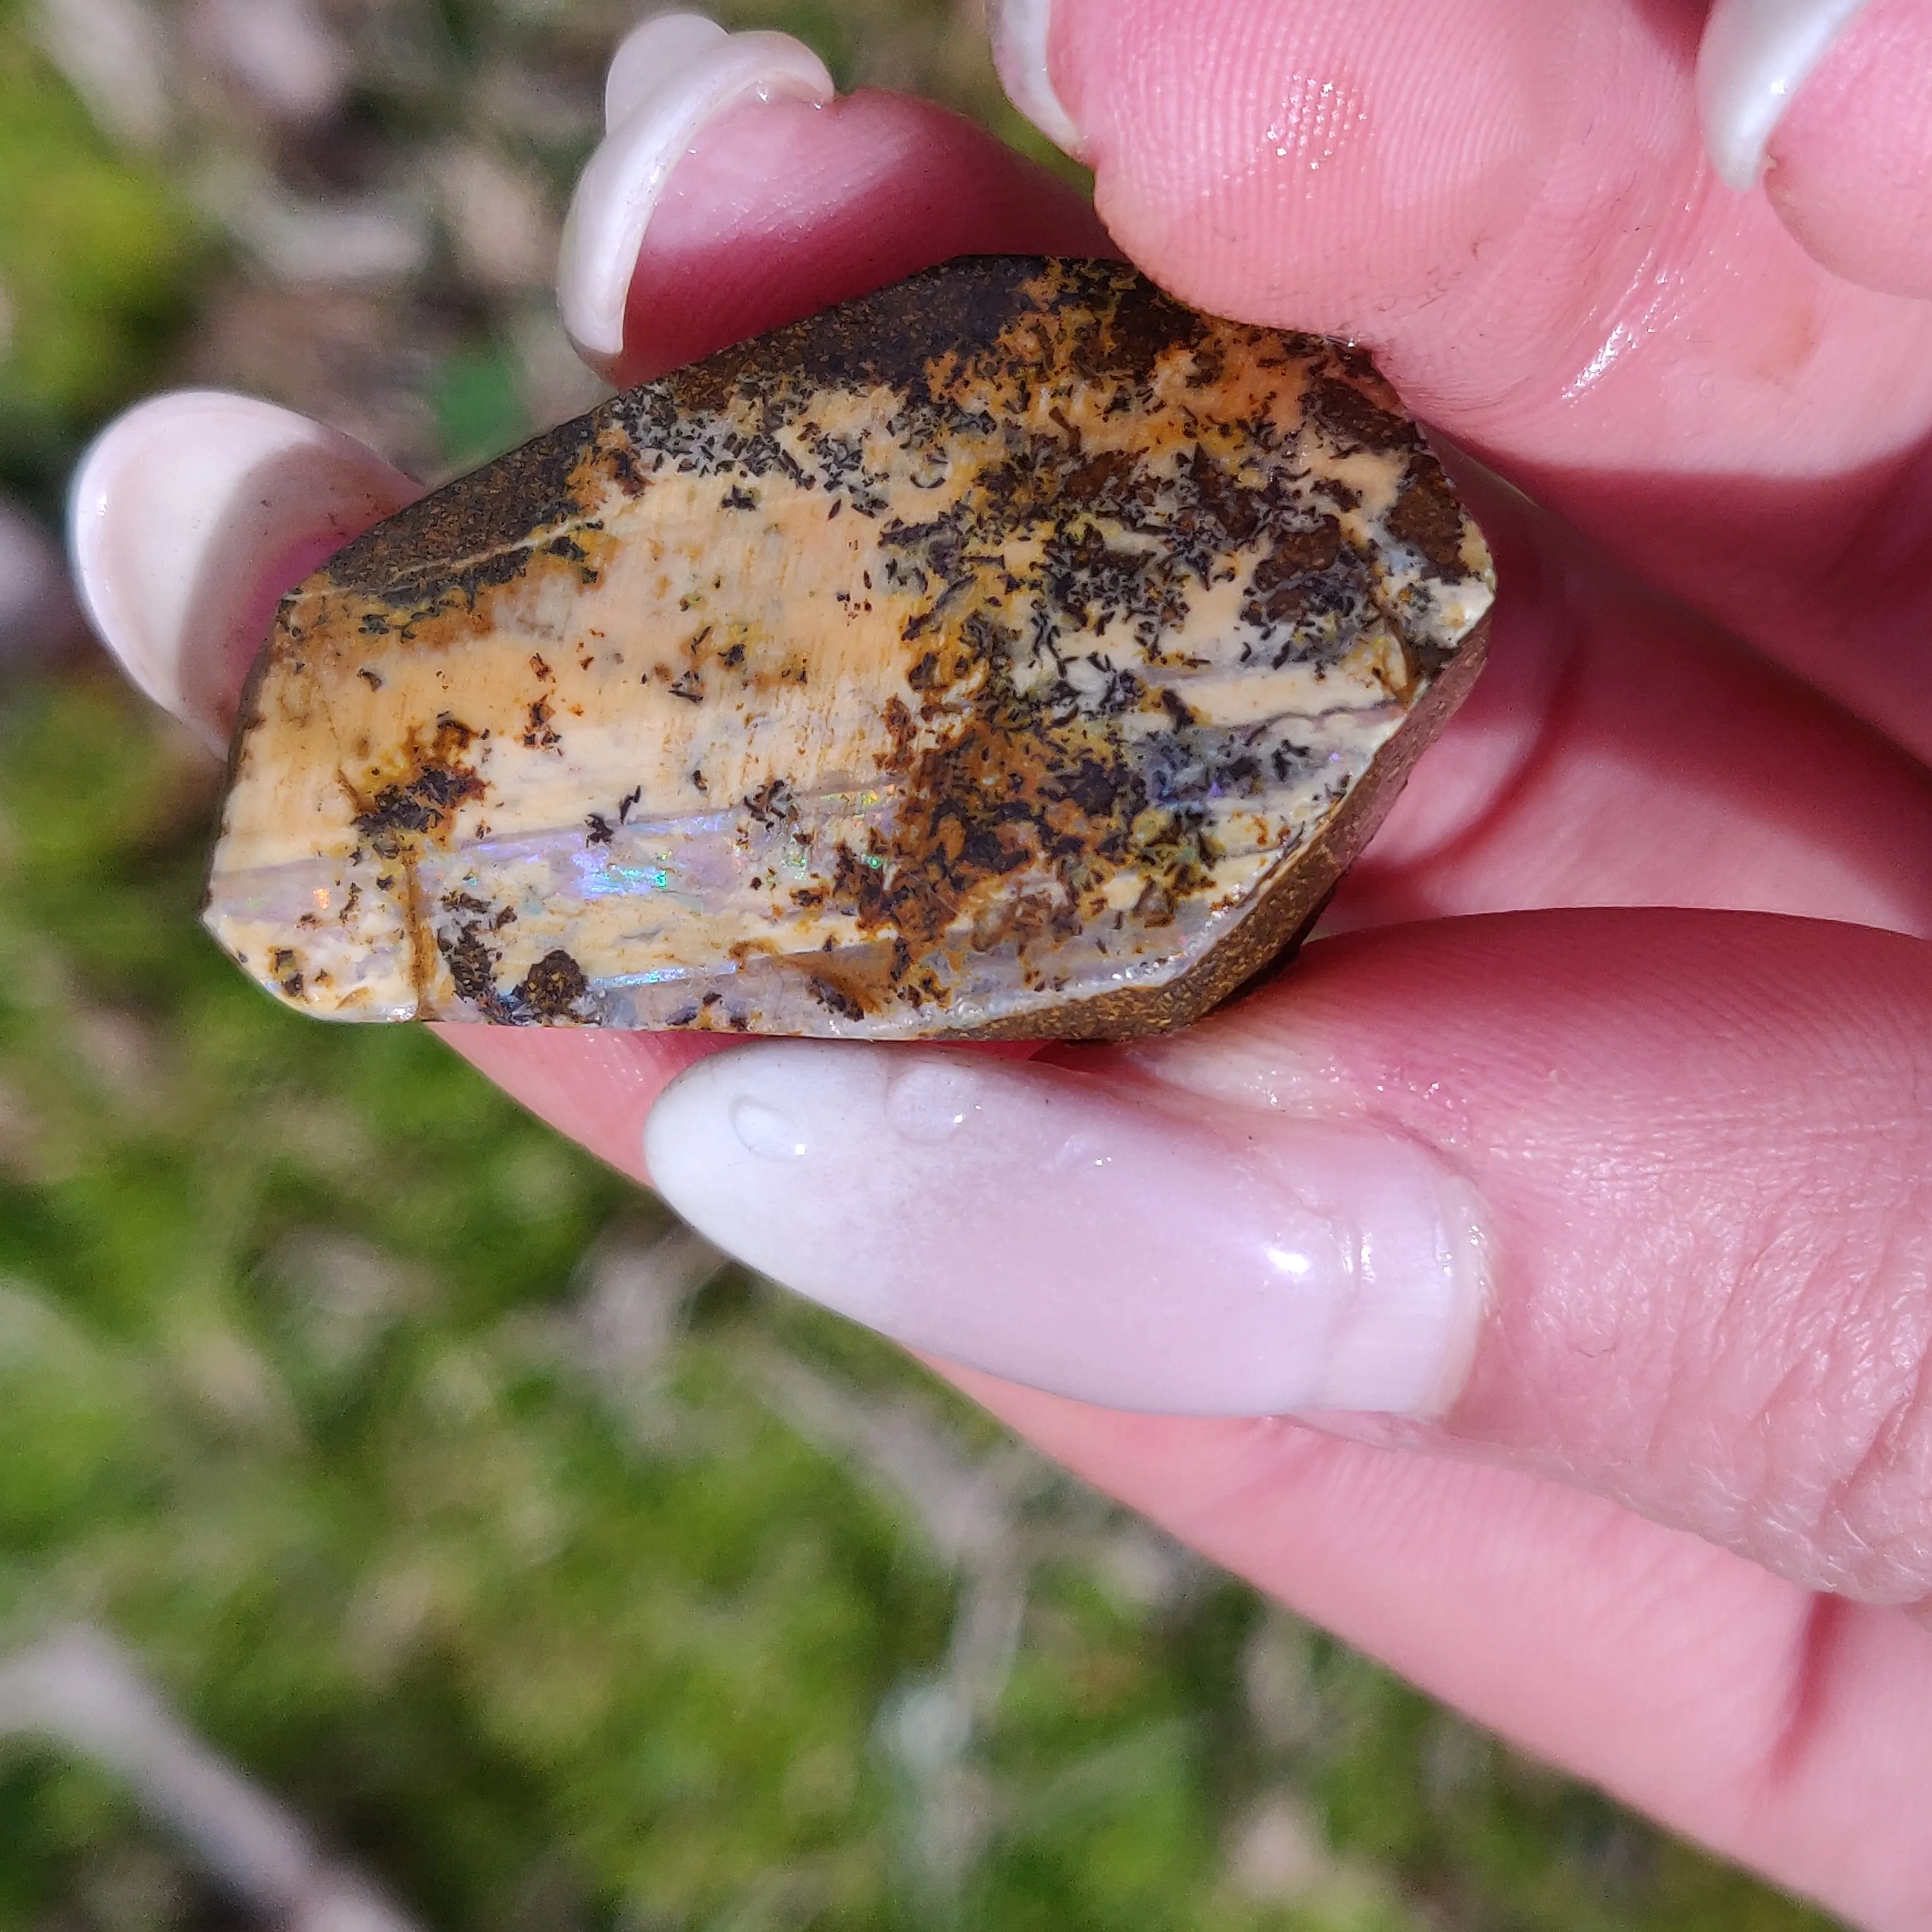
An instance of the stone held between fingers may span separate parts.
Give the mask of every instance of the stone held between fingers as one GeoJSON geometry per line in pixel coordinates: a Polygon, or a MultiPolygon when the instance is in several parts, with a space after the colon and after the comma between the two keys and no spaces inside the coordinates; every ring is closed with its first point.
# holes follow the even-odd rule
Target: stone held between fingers
{"type": "Polygon", "coordinates": [[[1334,344],[1200,317],[1119,263],[981,257],[952,264],[644,386],[422,502],[355,542],[287,597],[244,705],[208,915],[224,945],[268,988],[314,1014],[870,1037],[1114,1037],[1186,1023],[1267,964],[1308,921],[1476,670],[1493,587],[1487,551],[1420,434],[1363,356],[1334,344]]]}

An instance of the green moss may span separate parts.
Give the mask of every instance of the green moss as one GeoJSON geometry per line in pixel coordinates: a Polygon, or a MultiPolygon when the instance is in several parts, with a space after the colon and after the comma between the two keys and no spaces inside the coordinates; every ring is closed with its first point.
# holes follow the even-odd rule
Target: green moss
{"type": "Polygon", "coordinates": [[[436,426],[444,466],[453,473],[474,468],[525,440],[536,430],[521,400],[515,358],[500,344],[487,342],[460,350],[440,363],[428,386],[428,397],[436,426]]]}
{"type": "Polygon", "coordinates": [[[182,199],[160,174],[110,151],[94,129],[80,102],[30,43],[20,22],[0,16],[0,299],[4,299],[5,326],[0,328],[0,479],[46,500],[78,442],[102,416],[148,386],[163,352],[188,317],[193,280],[208,245],[182,199]]]}

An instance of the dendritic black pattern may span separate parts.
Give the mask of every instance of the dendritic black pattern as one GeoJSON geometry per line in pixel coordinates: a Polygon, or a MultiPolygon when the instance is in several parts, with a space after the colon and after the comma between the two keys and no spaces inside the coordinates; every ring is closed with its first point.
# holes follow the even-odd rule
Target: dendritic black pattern
{"type": "MultiPolygon", "coordinates": [[[[380,526],[292,595],[254,696],[254,724],[327,712],[334,745],[366,746],[334,774],[360,843],[312,856],[387,950],[380,971],[296,949],[275,977],[312,1010],[430,1011],[496,1021],[844,1033],[1117,1032],[1184,1019],[1287,936],[1372,822],[1371,772],[1399,772],[1473,669],[1490,586],[1486,554],[1416,428],[1359,352],[1324,340],[1204,319],[1118,263],[989,259],[956,262],[646,385],[380,526]],[[425,714],[434,693],[465,692],[463,744],[425,714]]],[[[255,954],[274,919],[259,866],[248,916],[226,921],[230,950],[255,954]]],[[[356,934],[338,921],[323,950],[345,955],[356,934]]]]}

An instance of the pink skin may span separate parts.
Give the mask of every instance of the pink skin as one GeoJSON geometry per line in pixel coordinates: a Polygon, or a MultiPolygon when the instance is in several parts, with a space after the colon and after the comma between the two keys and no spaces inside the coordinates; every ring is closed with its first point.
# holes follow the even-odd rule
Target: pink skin
{"type": "Polygon", "coordinates": [[[1772,139],[1766,188],[1774,208],[1803,246],[1836,273],[1876,288],[1918,297],[1932,296],[1932,202],[1924,190],[1932,174],[1932,0],[1873,0],[1797,96],[1772,139]]]}
{"type": "MultiPolygon", "coordinates": [[[[1932,1916],[1922,1795],[1932,1775],[1932,1423],[1922,1384],[1931,1352],[1932,779],[1900,747],[1932,748],[1932,655],[1914,557],[1932,541],[1932,500],[1913,486],[1932,410],[1932,310],[1832,278],[1759,202],[1720,196],[1697,158],[1688,70],[1697,10],[1666,0],[1059,0],[1053,79],[1091,142],[1102,212],[1135,258],[1167,283],[1231,312],[1364,334],[1439,425],[1563,511],[1636,573],[1612,564],[1489,481],[1476,484],[1508,585],[1491,676],[1431,758],[1341,904],[1357,933],[1312,950],[1294,974],[1184,1036],[1123,1052],[1047,1054],[1026,1076],[1046,1096],[1068,1059],[1117,1090],[1240,1110],[1258,1141],[1310,1112],[1388,1124],[1438,1152],[1486,1197],[1497,1232],[1496,1298],[1462,1398],[1442,1424],[1340,1424],[1356,1441],[1292,1424],[1122,1416],[945,1370],[1050,1454],[1487,1724],[1865,1924],[1902,1930],[1932,1916]],[[1286,170],[1256,147],[1281,113],[1257,74],[1304,74],[1352,106],[1322,170],[1286,170]],[[1577,376],[1646,312],[1640,279],[1664,304],[1580,391],[1577,376]],[[1852,704],[1859,723],[1790,673],[1852,704]]],[[[1064,190],[921,104],[868,95],[830,111],[742,108],[700,137],[633,285],[626,366],[652,370],[968,246],[1082,246],[1088,219],[1064,190]]],[[[452,1043],[537,1112],[633,1175],[652,1100],[702,1048],[685,1040],[454,1030],[452,1043]]]]}
{"type": "Polygon", "coordinates": [[[864,90],[820,110],[788,99],[740,106],[704,130],[695,160],[674,172],[648,231],[632,285],[621,376],[640,382],[719,348],[962,253],[1115,254],[1089,203],[1063,188],[1044,191],[1040,171],[1012,152],[990,143],[976,125],[934,104],[864,90]]]}

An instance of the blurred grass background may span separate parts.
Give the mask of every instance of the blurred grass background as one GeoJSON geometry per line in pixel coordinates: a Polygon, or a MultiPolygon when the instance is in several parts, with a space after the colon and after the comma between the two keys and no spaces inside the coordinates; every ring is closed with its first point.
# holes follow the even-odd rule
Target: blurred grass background
{"type": "MultiPolygon", "coordinates": [[[[602,62],[639,10],[614,0],[0,0],[0,1650],[86,1618],[126,1642],[202,1735],[437,1932],[502,1928],[928,1928],[1791,1932],[1822,1922],[1508,1751],[1048,1470],[870,1340],[716,1262],[653,1204],[514,1111],[419,1032],[314,1028],[259,998],[198,934],[194,910],[216,774],[203,754],[103,673],[51,576],[47,539],[74,457],[113,408],[169,382],[238,386],[328,418],[429,480],[470,466],[595,398],[558,332],[547,283],[568,184],[595,138],[602,62]]],[[[248,1922],[116,1781],[48,1747],[0,1740],[0,1932],[159,1932],[248,1922]]],[[[742,0],[724,18],[800,33],[849,84],[916,88],[1030,140],[997,95],[975,8],[946,0],[742,0]]]]}

